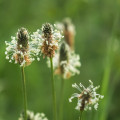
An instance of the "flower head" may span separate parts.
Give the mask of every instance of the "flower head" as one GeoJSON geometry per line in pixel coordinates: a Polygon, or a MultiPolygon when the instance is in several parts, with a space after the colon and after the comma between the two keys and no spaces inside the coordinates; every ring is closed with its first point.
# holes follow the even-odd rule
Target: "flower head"
{"type": "Polygon", "coordinates": [[[65,18],[62,23],[57,23],[56,25],[59,30],[63,31],[64,39],[71,49],[74,49],[74,45],[75,31],[75,27],[72,23],[71,19],[69,18],[65,18]]]}
{"type": "MultiPolygon", "coordinates": [[[[53,59],[53,65],[54,63],[53,67],[54,65],[55,74],[59,74],[63,76],[62,77],[65,79],[71,78],[69,77],[76,75],[74,74],[79,74],[80,72],[78,69],[78,67],[82,66],[81,65],[80,60],[79,62],[80,58],[78,54],[77,56],[74,51],[71,51],[68,45],[67,45],[64,41],[61,45],[59,50],[53,59]]],[[[50,66],[49,63],[50,65],[49,61],[47,61],[48,65],[49,66],[50,66]]]]}
{"type": "MultiPolygon", "coordinates": [[[[29,111],[27,111],[27,120],[48,120],[45,116],[45,114],[44,113],[40,113],[34,114],[33,112],[29,111]]],[[[24,120],[24,114],[23,113],[19,115],[21,116],[17,119],[20,120],[24,120]]]]}
{"type": "Polygon", "coordinates": [[[97,110],[99,104],[98,103],[101,98],[102,100],[104,96],[101,95],[96,93],[96,91],[100,86],[95,87],[93,86],[93,82],[90,80],[89,79],[90,85],[86,88],[80,83],[78,86],[75,82],[75,84],[72,84],[72,87],[77,89],[77,91],[78,89],[80,93],[74,93],[71,97],[70,99],[69,97],[69,102],[72,102],[72,99],[76,97],[78,98],[78,100],[77,105],[75,109],[83,111],[84,110],[91,110],[93,105],[94,107],[94,109],[97,110]]]}
{"type": "Polygon", "coordinates": [[[64,41],[61,45],[59,53],[59,65],[61,74],[64,74],[65,72],[65,67],[68,62],[68,48],[66,47],[68,47],[65,43],[64,41]],[[62,62],[62,63],[61,64],[61,62],[62,62]]]}
{"type": "Polygon", "coordinates": [[[31,64],[35,59],[36,58],[33,58],[37,56],[37,60],[39,60],[40,59],[38,55],[40,54],[40,50],[38,49],[37,44],[33,41],[29,41],[30,38],[29,37],[28,31],[24,28],[22,28],[18,30],[16,37],[11,37],[12,41],[10,42],[5,41],[6,47],[7,45],[5,53],[6,55],[6,59],[10,60],[8,61],[11,62],[15,61],[15,63],[19,63],[21,67],[22,66],[26,66],[31,64]]]}
{"type": "Polygon", "coordinates": [[[44,56],[50,57],[54,57],[55,53],[55,52],[59,47],[59,43],[60,41],[63,37],[60,32],[60,31],[55,28],[55,24],[53,27],[51,24],[47,23],[42,26],[42,30],[38,30],[31,35],[31,38],[36,41],[38,42],[39,46],[40,49],[44,56]]]}

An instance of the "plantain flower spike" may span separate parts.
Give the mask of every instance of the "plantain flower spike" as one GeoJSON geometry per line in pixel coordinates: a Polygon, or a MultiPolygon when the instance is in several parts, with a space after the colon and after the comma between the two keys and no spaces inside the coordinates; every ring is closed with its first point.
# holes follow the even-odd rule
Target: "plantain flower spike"
{"type": "MultiPolygon", "coordinates": [[[[69,46],[68,46],[64,41],[61,45],[59,50],[53,59],[54,68],[55,74],[59,75],[63,75],[61,76],[65,79],[68,79],[73,76],[80,73],[79,69],[77,69],[81,66],[80,59],[79,55],[75,54],[75,52],[71,50],[69,46]]],[[[49,68],[50,66],[50,64],[49,59],[47,62],[49,68]]]]}
{"type": "MultiPolygon", "coordinates": [[[[35,113],[31,111],[27,111],[27,120],[48,120],[47,117],[46,118],[44,113],[40,113],[34,114],[35,113]]],[[[23,113],[19,115],[21,116],[17,119],[20,120],[24,120],[24,113],[23,113]]]]}
{"type": "Polygon", "coordinates": [[[83,111],[86,110],[84,111],[89,110],[93,109],[92,108],[92,105],[96,111],[97,109],[99,104],[98,103],[100,100],[104,98],[104,96],[96,93],[96,90],[101,86],[98,86],[94,87],[93,82],[90,80],[89,79],[90,85],[86,88],[80,83],[78,86],[76,83],[72,84],[72,87],[77,89],[79,92],[80,93],[75,93],[69,98],[69,102],[72,102],[72,98],[73,99],[76,97],[78,99],[77,106],[74,108],[77,110],[83,111]]]}
{"type": "Polygon", "coordinates": [[[64,41],[61,45],[59,53],[60,57],[59,55],[59,63],[60,69],[60,73],[63,74],[65,73],[65,67],[68,62],[68,52],[67,47],[64,41]],[[66,62],[63,62],[64,61],[66,62]],[[61,64],[61,62],[62,62],[62,63],[61,64]]]}
{"type": "Polygon", "coordinates": [[[51,58],[54,57],[56,51],[59,47],[59,43],[63,37],[60,32],[60,31],[56,29],[55,24],[53,27],[51,24],[47,23],[45,24],[43,24],[42,29],[43,30],[38,29],[37,31],[32,34],[34,35],[31,35],[31,38],[36,41],[38,41],[39,47],[41,51],[41,52],[44,56],[44,57],[46,56],[51,58]]]}
{"type": "Polygon", "coordinates": [[[40,59],[38,55],[40,54],[40,51],[37,46],[34,42],[35,41],[29,41],[30,37],[29,38],[29,34],[27,30],[28,29],[26,29],[22,27],[23,28],[18,29],[18,31],[16,35],[16,37],[11,36],[13,37],[11,37],[12,41],[10,42],[5,41],[6,47],[7,45],[5,53],[6,55],[6,59],[10,60],[8,61],[12,63],[14,61],[16,62],[14,63],[18,63],[21,66],[27,66],[31,64],[35,59],[36,56],[38,61],[40,59]]]}
{"type": "Polygon", "coordinates": [[[64,36],[64,39],[69,46],[71,50],[74,50],[74,45],[75,33],[76,35],[75,31],[75,27],[70,18],[65,18],[61,24],[59,21],[56,25],[59,30],[61,30],[64,36]]]}

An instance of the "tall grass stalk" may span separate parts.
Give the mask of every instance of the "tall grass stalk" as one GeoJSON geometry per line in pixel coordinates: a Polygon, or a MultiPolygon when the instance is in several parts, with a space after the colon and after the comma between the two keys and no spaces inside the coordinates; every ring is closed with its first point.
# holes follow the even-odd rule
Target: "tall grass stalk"
{"type": "Polygon", "coordinates": [[[119,17],[118,6],[116,2],[115,6],[116,4],[116,10],[115,19],[113,25],[113,27],[110,39],[109,38],[108,43],[109,41],[107,51],[106,58],[105,62],[106,64],[104,72],[103,81],[102,79],[102,83],[101,87],[102,85],[101,94],[103,94],[105,96],[103,101],[101,103],[101,108],[99,120],[106,120],[107,116],[108,104],[109,98],[107,94],[108,94],[108,89],[110,77],[111,70],[113,58],[113,47],[114,37],[116,32],[116,28],[118,23],[119,17]]]}
{"type": "Polygon", "coordinates": [[[57,120],[57,115],[56,102],[56,97],[55,88],[55,84],[53,72],[53,60],[54,59],[50,58],[51,70],[51,75],[52,89],[52,95],[53,99],[52,97],[53,101],[53,115],[54,119],[52,120],[57,120]]]}
{"type": "Polygon", "coordinates": [[[21,71],[22,75],[22,79],[23,89],[23,94],[24,108],[24,119],[27,120],[27,100],[26,87],[26,82],[25,77],[24,66],[22,66],[21,71]]]}
{"type": "MultiPolygon", "coordinates": [[[[108,100],[109,98],[108,105],[109,107],[111,104],[112,99],[114,99],[113,96],[113,95],[115,91],[116,85],[119,84],[120,72],[120,71],[119,69],[113,78],[113,81],[111,85],[112,90],[111,88],[109,91],[108,98],[109,96],[108,100]]],[[[109,108],[106,109],[109,110],[109,108]]]]}
{"type": "Polygon", "coordinates": [[[59,120],[63,120],[63,105],[64,93],[64,79],[65,78],[61,77],[61,87],[60,94],[60,98],[59,111],[59,120]]]}

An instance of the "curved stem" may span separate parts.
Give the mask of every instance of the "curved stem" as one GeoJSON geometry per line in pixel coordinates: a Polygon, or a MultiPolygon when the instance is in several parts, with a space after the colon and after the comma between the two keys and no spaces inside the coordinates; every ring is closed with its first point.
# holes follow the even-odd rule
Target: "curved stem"
{"type": "Polygon", "coordinates": [[[27,120],[27,101],[26,88],[26,83],[25,78],[24,65],[21,69],[22,74],[22,78],[23,90],[23,94],[24,108],[24,119],[27,120]]]}
{"type": "Polygon", "coordinates": [[[56,105],[56,101],[55,88],[55,84],[53,74],[53,62],[52,58],[50,58],[51,70],[51,78],[52,86],[52,90],[53,104],[53,114],[54,120],[57,120],[57,116],[56,105]]]}
{"type": "Polygon", "coordinates": [[[63,120],[63,102],[64,90],[64,80],[62,76],[61,79],[61,87],[60,96],[60,100],[59,113],[59,120],[63,120]]]}

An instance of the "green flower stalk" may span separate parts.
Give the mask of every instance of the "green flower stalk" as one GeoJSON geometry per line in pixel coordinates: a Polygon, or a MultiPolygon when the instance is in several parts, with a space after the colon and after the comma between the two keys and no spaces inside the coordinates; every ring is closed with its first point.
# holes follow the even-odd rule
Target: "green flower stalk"
{"type": "Polygon", "coordinates": [[[82,115],[83,111],[80,111],[80,115],[79,120],[82,120],[82,115]]]}
{"type": "Polygon", "coordinates": [[[54,120],[57,120],[57,113],[56,102],[56,98],[55,85],[54,77],[53,72],[53,62],[52,58],[50,58],[51,68],[51,75],[52,89],[52,95],[53,99],[52,97],[53,101],[53,106],[54,104],[53,108],[54,120]]]}
{"type": "Polygon", "coordinates": [[[27,98],[26,87],[26,83],[24,70],[24,66],[22,66],[21,70],[22,74],[22,78],[23,88],[23,94],[24,98],[23,96],[24,100],[24,115],[25,113],[24,119],[27,120],[27,98]]]}

